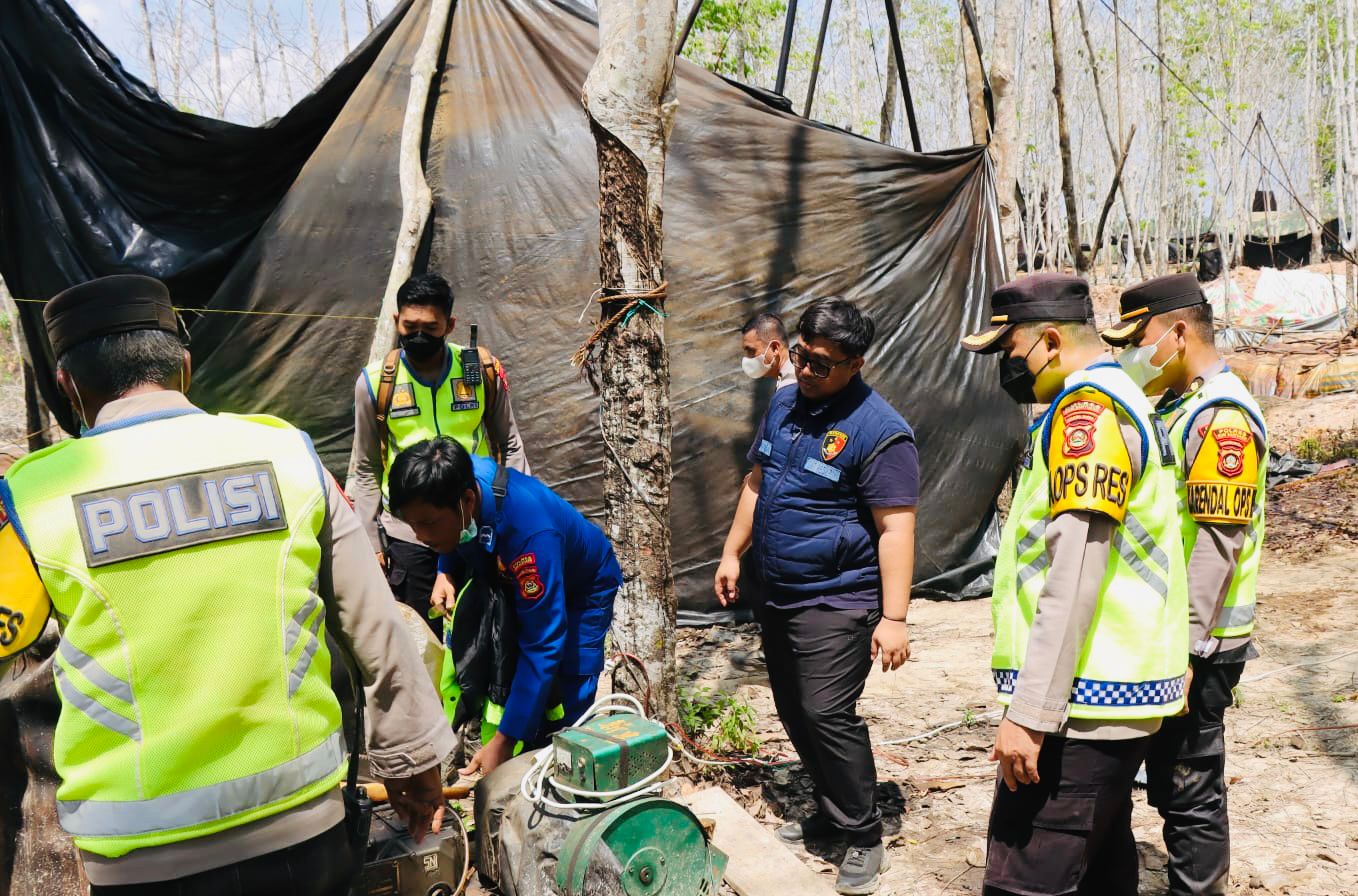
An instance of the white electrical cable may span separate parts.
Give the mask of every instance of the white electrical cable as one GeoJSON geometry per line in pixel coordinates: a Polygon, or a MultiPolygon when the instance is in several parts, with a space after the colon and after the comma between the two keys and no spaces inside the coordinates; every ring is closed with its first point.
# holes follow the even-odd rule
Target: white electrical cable
{"type": "MultiPolygon", "coordinates": [[[[599,811],[662,790],[660,780],[673,761],[673,748],[667,743],[667,758],[660,768],[644,778],[626,787],[609,791],[593,791],[575,788],[560,782],[551,774],[555,766],[555,746],[545,747],[536,754],[532,765],[521,781],[520,792],[525,799],[540,807],[573,814],[580,814],[599,811]],[[550,790],[576,797],[587,802],[563,802],[549,795],[550,790]]],[[[636,698],[625,694],[611,694],[598,700],[575,722],[573,727],[580,727],[597,716],[615,712],[631,712],[645,718],[644,708],[636,698]]]]}

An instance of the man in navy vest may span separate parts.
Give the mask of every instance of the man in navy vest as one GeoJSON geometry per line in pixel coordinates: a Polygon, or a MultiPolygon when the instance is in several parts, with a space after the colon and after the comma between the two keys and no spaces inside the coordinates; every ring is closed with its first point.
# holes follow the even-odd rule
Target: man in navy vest
{"type": "Polygon", "coordinates": [[[748,549],[763,603],[757,608],[772,691],[781,720],[814,785],[818,812],[777,832],[786,843],[821,837],[843,837],[849,845],[835,888],[844,895],[873,893],[886,866],[880,811],[875,803],[876,773],[867,727],[855,709],[874,659],[886,670],[898,669],[910,656],[906,621],[913,569],[915,514],[919,486],[918,457],[911,427],[859,374],[875,331],[872,320],[847,301],[832,297],[812,303],[799,321],[800,344],[789,353],[797,374],[797,388],[777,391],[748,455],[754,468],[744,483],[716,576],[715,591],[723,606],[739,600],[740,556],[748,549]]]}

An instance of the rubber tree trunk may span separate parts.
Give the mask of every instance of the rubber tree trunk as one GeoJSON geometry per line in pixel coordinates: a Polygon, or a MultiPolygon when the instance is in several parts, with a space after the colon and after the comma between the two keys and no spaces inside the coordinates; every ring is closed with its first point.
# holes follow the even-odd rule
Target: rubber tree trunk
{"type": "MultiPolygon", "coordinates": [[[[598,56],[586,80],[582,98],[597,145],[600,193],[600,275],[605,297],[600,306],[601,331],[587,369],[600,391],[601,450],[604,462],[605,530],[615,547],[625,580],[614,610],[613,646],[642,660],[649,678],[653,712],[667,720],[676,719],[675,644],[676,599],[670,553],[671,419],[669,400],[669,362],[663,322],[664,296],[654,295],[627,310],[632,299],[609,300],[609,295],[654,293],[665,283],[662,252],[662,195],[667,146],[677,106],[673,75],[676,8],[673,0],[600,0],[598,6],[600,39],[598,56]]],[[[645,690],[633,676],[622,676],[622,686],[634,693],[645,690]]]]}
{"type": "Polygon", "coordinates": [[[1062,175],[1061,190],[1065,203],[1067,232],[1071,257],[1077,270],[1083,272],[1088,268],[1087,259],[1081,249],[1077,199],[1070,136],[1064,96],[1064,53],[1062,45],[1059,0],[1048,0],[1048,5],[1051,28],[1054,81],[1053,91],[1056,110],[1062,175]]]}
{"type": "MultiPolygon", "coordinates": [[[[991,51],[990,80],[996,119],[991,149],[996,168],[997,190],[1007,274],[1011,277],[1016,276],[1018,247],[1021,224],[1017,200],[1017,187],[1015,147],[1018,124],[1018,104],[1014,89],[1019,13],[1019,0],[995,0],[995,35],[991,51]]],[[[1030,242],[1028,251],[1031,258],[1033,250],[1030,242]]]]}
{"type": "Polygon", "coordinates": [[[961,3],[958,3],[958,11],[961,43],[965,77],[971,138],[974,144],[981,145],[988,142],[990,135],[990,128],[984,98],[985,80],[980,55],[961,3]]]}

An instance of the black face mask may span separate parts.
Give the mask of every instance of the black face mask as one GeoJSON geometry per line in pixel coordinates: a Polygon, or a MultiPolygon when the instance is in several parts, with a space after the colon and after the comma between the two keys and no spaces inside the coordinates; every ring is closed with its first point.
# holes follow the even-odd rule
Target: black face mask
{"type": "Polygon", "coordinates": [[[444,340],[423,332],[418,332],[413,334],[400,336],[399,341],[401,347],[409,359],[417,363],[423,363],[434,359],[444,348],[445,344],[444,340]]]}
{"type": "MultiPolygon", "coordinates": [[[[1042,340],[1038,340],[1022,358],[1002,355],[1000,359],[1000,385],[1018,404],[1033,404],[1038,401],[1034,391],[1037,375],[1028,369],[1027,358],[1042,340]]],[[[1043,366],[1043,370],[1050,364],[1050,360],[1043,366]]]]}

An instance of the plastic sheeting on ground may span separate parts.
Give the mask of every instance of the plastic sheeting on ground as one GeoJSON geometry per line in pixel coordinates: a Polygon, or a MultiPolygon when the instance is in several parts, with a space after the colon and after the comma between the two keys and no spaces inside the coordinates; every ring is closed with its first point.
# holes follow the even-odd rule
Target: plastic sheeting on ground
{"type": "Polygon", "coordinates": [[[1214,317],[1233,326],[1312,330],[1341,330],[1344,326],[1345,294],[1345,277],[1342,271],[1333,274],[1314,271],[1265,268],[1260,272],[1252,289],[1246,289],[1234,278],[1228,276],[1204,286],[1204,291],[1213,308],[1214,317]]]}
{"type": "MultiPolygon", "coordinates": [[[[137,270],[166,277],[181,304],[206,309],[193,323],[194,399],[210,410],[273,412],[310,431],[327,466],[343,474],[351,441],[353,380],[366,355],[393,251],[400,214],[397,155],[411,59],[423,31],[427,1],[401,7],[314,95],[266,128],[240,128],[179,113],[128,76],[59,0],[33,0],[0,17],[0,99],[7,123],[0,150],[0,270],[20,297],[43,299],[92,275],[137,270]]],[[[685,621],[717,619],[710,582],[746,464],[743,457],[770,393],[740,375],[737,327],[757,310],[780,310],[791,324],[814,298],[837,293],[859,302],[879,323],[865,375],[916,427],[923,468],[916,574],[921,590],[955,597],[985,591],[994,555],[992,504],[1020,450],[1024,420],[998,387],[994,360],[960,352],[956,340],[980,324],[1003,263],[992,172],[981,147],[921,155],[862,139],[777,109],[762,96],[681,60],[677,68],[680,108],[670,147],[664,197],[674,429],[673,562],[685,621]]],[[[471,322],[508,367],[516,411],[535,472],[592,516],[600,519],[602,455],[595,398],[568,361],[593,328],[591,294],[598,282],[597,163],[579,92],[596,52],[597,29],[584,11],[547,0],[460,0],[446,42],[425,166],[435,195],[434,221],[416,264],[447,275],[457,294],[458,337],[471,322]]],[[[23,322],[50,400],[59,408],[37,305],[25,305],[23,322]]]]}

